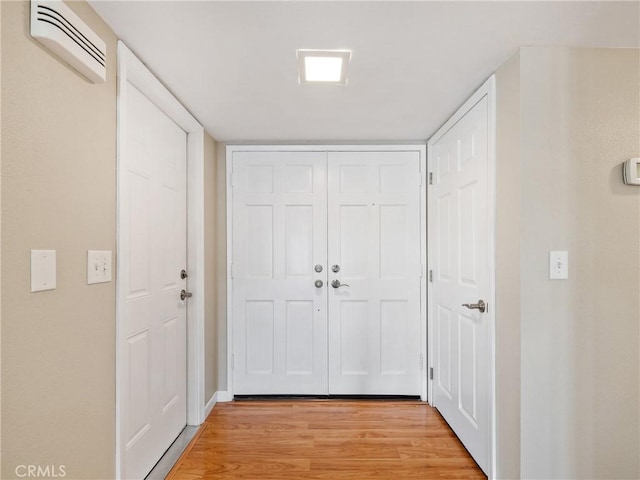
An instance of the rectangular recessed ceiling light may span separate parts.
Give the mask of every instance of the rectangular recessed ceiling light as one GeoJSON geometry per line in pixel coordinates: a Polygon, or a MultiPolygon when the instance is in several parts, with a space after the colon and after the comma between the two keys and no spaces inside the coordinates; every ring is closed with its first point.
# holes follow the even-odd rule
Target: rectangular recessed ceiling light
{"type": "Polygon", "coordinates": [[[315,83],[334,84],[346,84],[347,72],[347,66],[351,56],[351,51],[347,50],[297,50],[299,77],[300,84],[311,84],[315,83]]]}

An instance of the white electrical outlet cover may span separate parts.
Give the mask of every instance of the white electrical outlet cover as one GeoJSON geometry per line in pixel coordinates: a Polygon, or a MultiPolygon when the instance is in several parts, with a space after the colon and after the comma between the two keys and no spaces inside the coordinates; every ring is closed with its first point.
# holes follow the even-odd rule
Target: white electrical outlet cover
{"type": "Polygon", "coordinates": [[[31,292],[35,292],[53,290],[56,288],[56,250],[31,250],[31,292]]]}

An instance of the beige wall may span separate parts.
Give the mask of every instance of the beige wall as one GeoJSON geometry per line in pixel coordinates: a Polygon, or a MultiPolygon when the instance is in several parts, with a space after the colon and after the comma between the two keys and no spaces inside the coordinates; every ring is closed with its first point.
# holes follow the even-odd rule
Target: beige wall
{"type": "Polygon", "coordinates": [[[640,156],[640,50],[572,50],[570,57],[570,78],[571,96],[568,131],[570,142],[571,168],[578,172],[579,183],[573,192],[575,205],[574,218],[575,225],[570,241],[572,250],[576,251],[574,266],[575,283],[568,299],[572,313],[576,371],[571,381],[576,384],[575,421],[568,429],[572,437],[577,440],[573,448],[577,477],[584,478],[640,478],[640,268],[640,188],[622,183],[621,163],[629,158],[640,156]]]}
{"type": "MultiPolygon", "coordinates": [[[[498,163],[498,220],[511,222],[498,224],[498,311],[498,377],[499,433],[501,415],[515,420],[517,392],[506,387],[499,360],[502,354],[515,359],[518,354],[506,346],[510,337],[516,343],[519,334],[512,320],[520,316],[520,471],[523,479],[584,478],[640,478],[640,420],[640,188],[622,185],[621,163],[640,154],[640,51],[632,50],[545,48],[522,48],[518,58],[512,59],[498,73],[498,163]],[[555,281],[548,280],[548,250],[569,250],[569,280],[555,281]],[[518,284],[522,306],[513,303],[518,295],[513,286],[518,284]],[[505,339],[502,334],[506,323],[511,330],[505,339]],[[513,257],[519,244],[519,260],[513,257]],[[519,150],[513,142],[519,136],[519,150]]],[[[500,461],[511,466],[503,478],[509,478],[517,466],[516,457],[500,461]]],[[[506,368],[507,379],[516,378],[513,369],[506,368]]],[[[516,442],[512,448],[505,447],[513,457],[516,442]]]]}
{"type": "Polygon", "coordinates": [[[227,261],[226,194],[226,145],[222,143],[217,143],[216,167],[217,171],[216,178],[216,230],[215,234],[216,252],[217,281],[216,285],[218,337],[217,341],[218,349],[217,353],[218,383],[218,390],[227,391],[227,265],[227,261]]]}
{"type": "Polygon", "coordinates": [[[216,209],[217,181],[216,142],[210,135],[205,132],[204,139],[204,201],[205,205],[204,214],[205,258],[205,387],[203,400],[206,404],[219,389],[218,354],[218,344],[219,332],[217,299],[218,295],[217,280],[217,240],[215,234],[217,213],[216,209]]]}
{"type": "Polygon", "coordinates": [[[640,153],[640,56],[638,50],[560,49],[530,49],[521,51],[522,127],[522,397],[522,476],[529,478],[640,478],[639,328],[640,189],[622,184],[621,162],[640,153]],[[569,281],[548,281],[548,250],[569,250],[570,277],[569,281]]]}
{"type": "Polygon", "coordinates": [[[520,289],[520,245],[521,213],[520,190],[520,56],[516,54],[496,72],[496,256],[496,402],[497,416],[496,420],[497,476],[502,479],[514,479],[520,476],[520,289]]]}
{"type": "Polygon", "coordinates": [[[20,464],[65,465],[68,478],[99,479],[112,478],[114,473],[115,412],[115,283],[86,286],[86,250],[91,249],[115,250],[116,176],[116,36],[86,3],[69,3],[73,10],[107,42],[107,81],[103,84],[92,84],[50,54],[29,36],[29,2],[2,2],[2,127],[1,137],[2,159],[2,406],[2,478],[15,478],[15,467],[20,464]],[[57,289],[50,292],[30,293],[30,249],[57,249],[57,289]]]}

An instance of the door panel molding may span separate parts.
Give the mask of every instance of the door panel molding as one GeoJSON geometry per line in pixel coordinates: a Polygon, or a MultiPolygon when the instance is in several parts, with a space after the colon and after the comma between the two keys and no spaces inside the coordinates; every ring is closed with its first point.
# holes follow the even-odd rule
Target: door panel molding
{"type": "MultiPolygon", "coordinates": [[[[487,440],[489,449],[487,473],[490,480],[496,477],[496,436],[495,373],[496,369],[495,348],[495,264],[496,160],[496,92],[495,77],[493,74],[429,140],[427,145],[428,169],[434,176],[433,183],[448,181],[445,174],[454,166],[449,164],[435,165],[434,146],[471,111],[482,101],[486,100],[487,130],[486,134],[487,164],[487,197],[488,243],[485,253],[488,259],[488,273],[489,283],[485,300],[489,306],[487,311],[483,314],[488,322],[488,354],[486,360],[488,367],[488,425],[487,440]],[[436,179],[442,172],[446,173],[436,179]]],[[[440,322],[449,328],[453,328],[457,319],[459,327],[470,325],[440,305],[436,306],[434,302],[433,283],[429,283],[428,298],[428,325],[429,351],[428,364],[430,371],[439,367],[444,378],[439,379],[443,393],[447,396],[451,396],[452,383],[450,370],[447,363],[440,365],[435,357],[434,340],[435,323],[440,322]]],[[[450,265],[441,263],[436,257],[435,246],[437,242],[446,240],[446,234],[436,230],[436,217],[450,211],[452,199],[434,199],[434,189],[430,186],[427,193],[428,215],[428,263],[430,271],[452,280],[456,272],[449,270],[450,265]]],[[[466,286],[473,286],[475,279],[473,270],[460,272],[466,286]]],[[[473,415],[469,411],[473,407],[472,402],[461,404],[461,413],[471,419],[473,415]]],[[[433,406],[434,380],[430,375],[428,400],[433,406]]],[[[454,332],[442,327],[438,333],[451,336],[454,332]]]]}
{"type": "MultiPolygon", "coordinates": [[[[427,358],[427,246],[427,218],[426,199],[427,195],[426,166],[426,144],[387,145],[289,145],[227,145],[226,150],[226,190],[227,266],[227,389],[229,400],[233,400],[234,392],[233,378],[234,356],[233,347],[234,343],[233,318],[233,278],[234,274],[233,255],[233,184],[236,180],[233,174],[233,157],[236,152],[321,152],[325,153],[340,152],[419,152],[419,176],[414,180],[420,185],[420,265],[416,267],[420,269],[420,358],[414,361],[421,362],[427,358]]],[[[420,367],[420,396],[423,401],[427,401],[427,371],[426,364],[422,363],[420,367]]],[[[390,192],[398,188],[397,179],[393,176],[393,172],[386,172],[383,188],[390,192]]],[[[324,269],[329,269],[331,265],[327,265],[324,269]]]]}
{"type": "MultiPolygon", "coordinates": [[[[126,146],[126,118],[125,107],[129,88],[135,88],[160,109],[187,134],[187,170],[186,174],[187,190],[187,268],[189,272],[189,289],[194,294],[187,309],[187,379],[186,420],[188,425],[200,425],[204,420],[205,405],[204,392],[204,179],[204,129],[196,120],[126,46],[123,42],[118,41],[117,156],[117,196],[118,200],[117,215],[117,252],[122,244],[123,227],[121,211],[123,164],[123,157],[126,146]]],[[[116,448],[115,469],[117,478],[122,478],[124,454],[127,439],[123,438],[122,385],[123,372],[121,336],[123,329],[123,300],[126,296],[118,277],[125,259],[117,254],[116,297],[116,448]]]]}

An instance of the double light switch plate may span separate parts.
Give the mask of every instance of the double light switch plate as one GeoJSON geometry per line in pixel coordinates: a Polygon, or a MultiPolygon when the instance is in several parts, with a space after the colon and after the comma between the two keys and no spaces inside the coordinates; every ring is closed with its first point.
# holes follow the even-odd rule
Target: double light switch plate
{"type": "Polygon", "coordinates": [[[112,279],[112,251],[95,251],[89,250],[87,257],[87,284],[93,284],[110,282],[112,279]]]}

